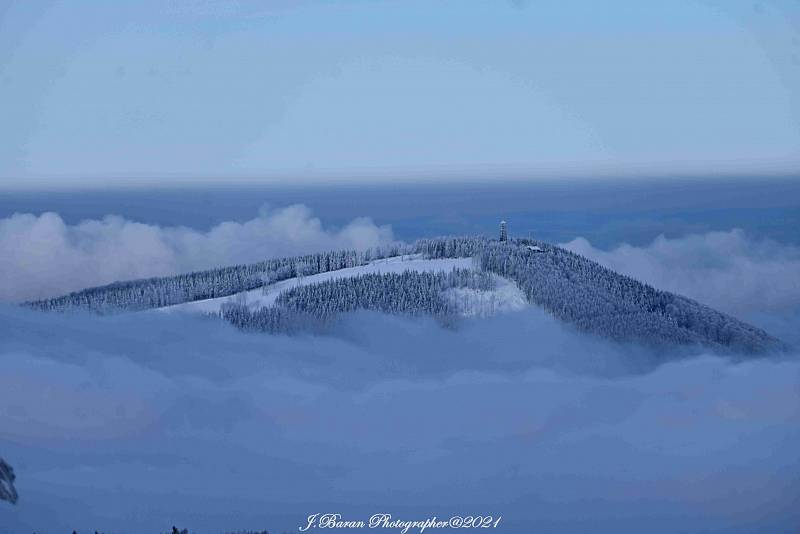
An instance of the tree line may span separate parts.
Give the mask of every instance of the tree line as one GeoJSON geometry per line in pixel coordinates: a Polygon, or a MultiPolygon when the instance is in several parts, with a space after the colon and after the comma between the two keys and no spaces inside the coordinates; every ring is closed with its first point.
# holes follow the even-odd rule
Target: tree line
{"type": "Polygon", "coordinates": [[[468,288],[486,291],[494,288],[494,279],[489,273],[467,269],[454,269],[448,272],[430,272],[406,271],[402,273],[369,273],[346,278],[332,279],[313,284],[298,286],[282,292],[277,298],[274,306],[266,306],[252,311],[246,304],[231,302],[221,306],[220,316],[237,327],[245,330],[275,333],[292,333],[303,330],[320,330],[331,325],[340,314],[360,310],[368,310],[413,316],[426,315],[432,316],[444,323],[450,323],[458,313],[458,305],[445,297],[445,290],[453,288],[468,288]]]}

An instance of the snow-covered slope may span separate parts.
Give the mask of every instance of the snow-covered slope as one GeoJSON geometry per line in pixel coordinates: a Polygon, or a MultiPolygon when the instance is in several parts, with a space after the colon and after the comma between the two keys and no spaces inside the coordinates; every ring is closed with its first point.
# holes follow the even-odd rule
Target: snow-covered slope
{"type": "MultiPolygon", "coordinates": [[[[160,308],[161,312],[217,313],[224,303],[233,302],[244,304],[251,309],[274,305],[276,299],[281,292],[299,286],[314,284],[328,280],[345,278],[367,274],[401,273],[406,271],[431,272],[445,272],[454,269],[472,269],[472,258],[423,259],[420,254],[387,258],[373,261],[365,265],[288,279],[253,290],[225,297],[201,300],[160,308]]],[[[488,315],[498,312],[520,309],[526,305],[525,297],[513,282],[497,276],[497,288],[493,291],[479,291],[465,288],[449,290],[448,298],[452,299],[464,315],[488,315]]]]}
{"type": "Polygon", "coordinates": [[[496,285],[495,289],[490,291],[482,291],[466,287],[462,288],[453,288],[446,290],[445,297],[454,304],[461,315],[469,317],[488,317],[500,313],[522,309],[528,305],[526,297],[514,282],[497,275],[493,275],[496,285]]]}

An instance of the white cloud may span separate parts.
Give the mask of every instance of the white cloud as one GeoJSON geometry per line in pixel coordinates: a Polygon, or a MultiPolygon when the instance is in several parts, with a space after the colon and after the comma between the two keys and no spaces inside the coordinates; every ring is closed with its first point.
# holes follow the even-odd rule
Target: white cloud
{"type": "Polygon", "coordinates": [[[596,248],[583,237],[561,245],[620,273],[626,274],[659,288],[685,295],[725,312],[744,317],[753,313],[774,312],[789,310],[800,305],[800,247],[751,238],[741,230],[736,229],[725,232],[712,232],[672,239],[660,236],[645,248],[624,244],[608,251],[596,248]]]}
{"type": "Polygon", "coordinates": [[[363,249],[393,241],[391,227],[377,226],[368,218],[355,219],[341,229],[328,229],[304,205],[294,205],[282,209],[270,210],[264,209],[254,218],[245,222],[224,222],[204,232],[184,227],[163,227],[131,221],[113,215],[68,226],[57,213],[45,213],[41,215],[19,214],[0,220],[0,301],[16,301],[53,296],[86,287],[135,278],[165,275],[217,266],[259,261],[263,259],[331,249],[350,248],[363,249]]]}
{"type": "Polygon", "coordinates": [[[796,355],[780,360],[761,359],[735,364],[710,354],[655,354],[578,334],[536,309],[464,323],[458,330],[441,329],[431,320],[415,320],[364,313],[351,317],[333,337],[245,335],[219,322],[196,317],[145,313],[106,317],[48,314],[0,306],[0,441],[3,455],[18,471],[19,506],[0,507],[0,523],[16,531],[70,531],[159,532],[177,524],[200,534],[250,528],[291,531],[310,513],[332,510],[357,517],[384,511],[412,519],[432,515],[502,513],[506,532],[583,532],[589,523],[600,532],[736,531],[757,523],[759,530],[782,531],[797,523],[796,449],[800,446],[800,362],[796,355]]]}

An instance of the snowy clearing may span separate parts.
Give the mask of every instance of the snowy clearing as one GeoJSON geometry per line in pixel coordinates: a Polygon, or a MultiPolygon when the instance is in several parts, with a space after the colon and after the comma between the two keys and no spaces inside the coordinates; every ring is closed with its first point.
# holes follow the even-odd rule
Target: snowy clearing
{"type": "Polygon", "coordinates": [[[499,313],[521,310],[527,305],[526,297],[513,281],[496,275],[492,275],[496,283],[496,288],[491,291],[482,291],[470,288],[455,288],[449,289],[445,292],[446,298],[455,304],[460,314],[469,317],[489,317],[499,313]]]}
{"type": "MultiPolygon", "coordinates": [[[[160,308],[159,311],[199,313],[217,313],[225,302],[245,303],[251,309],[274,305],[276,299],[281,292],[299,286],[313,284],[328,280],[345,278],[372,273],[401,273],[408,270],[424,272],[434,272],[449,271],[455,268],[468,269],[473,267],[471,258],[425,259],[418,254],[387,258],[373,261],[365,265],[285,280],[246,292],[219,298],[202,300],[160,308]]],[[[514,283],[497,276],[497,287],[496,291],[484,292],[466,289],[450,293],[449,297],[460,303],[463,315],[490,315],[496,312],[521,309],[526,303],[524,296],[514,283]]]]}

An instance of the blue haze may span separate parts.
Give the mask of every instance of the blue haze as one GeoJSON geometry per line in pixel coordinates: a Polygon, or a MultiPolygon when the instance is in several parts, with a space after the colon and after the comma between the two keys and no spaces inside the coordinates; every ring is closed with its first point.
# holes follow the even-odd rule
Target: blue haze
{"type": "Polygon", "coordinates": [[[492,182],[470,182],[443,184],[373,184],[316,186],[140,188],[39,191],[5,191],[0,194],[0,219],[18,213],[56,212],[69,224],[113,214],[131,220],[164,226],[186,226],[203,231],[224,221],[244,221],[253,218],[264,204],[276,208],[297,203],[307,204],[326,226],[342,226],[356,217],[369,216],[379,225],[390,224],[397,239],[408,240],[446,234],[496,234],[499,219],[508,219],[512,235],[533,237],[552,242],[565,242],[581,236],[606,249],[620,243],[644,245],[659,235],[678,237],[694,233],[741,228],[753,236],[795,244],[800,243],[800,175],[780,178],[723,179],[711,177],[692,179],[572,181],[568,180],[526,183],[492,182]]]}

